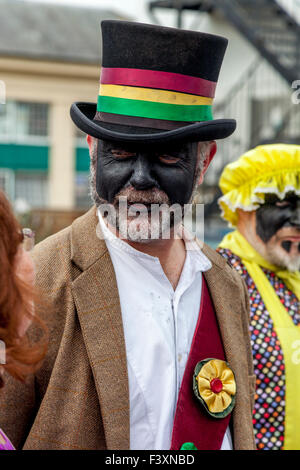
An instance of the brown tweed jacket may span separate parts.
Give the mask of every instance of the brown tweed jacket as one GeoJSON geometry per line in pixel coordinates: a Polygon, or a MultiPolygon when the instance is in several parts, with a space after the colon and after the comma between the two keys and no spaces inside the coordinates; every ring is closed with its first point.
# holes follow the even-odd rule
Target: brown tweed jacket
{"type": "MultiPolygon", "coordinates": [[[[8,378],[4,389],[0,396],[0,425],[17,448],[34,450],[43,449],[92,449],[129,449],[129,400],[125,345],[118,292],[114,270],[105,242],[96,235],[97,219],[94,207],[88,213],[74,221],[72,225],[37,245],[34,251],[38,286],[48,298],[47,310],[42,314],[50,329],[50,343],[47,356],[39,372],[24,385],[8,378]]],[[[235,373],[237,385],[237,396],[232,422],[234,449],[255,449],[252,425],[252,415],[255,380],[253,373],[251,350],[248,330],[249,310],[246,289],[239,275],[229,267],[224,259],[205,245],[203,250],[214,266],[204,274],[211,293],[219,324],[227,359],[235,373]]]]}

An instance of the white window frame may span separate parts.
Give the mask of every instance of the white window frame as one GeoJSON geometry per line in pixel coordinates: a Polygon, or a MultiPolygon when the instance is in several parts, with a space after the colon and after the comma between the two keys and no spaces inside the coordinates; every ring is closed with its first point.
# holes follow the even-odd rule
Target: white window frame
{"type": "MultiPolygon", "coordinates": [[[[17,118],[18,104],[20,101],[16,100],[6,101],[5,107],[6,105],[6,117],[7,115],[6,124],[6,128],[4,134],[0,132],[0,143],[9,143],[30,145],[43,146],[49,146],[50,141],[49,136],[37,136],[23,135],[18,133],[17,126],[17,118]]],[[[32,101],[28,101],[27,104],[37,104],[32,101]]],[[[50,109],[49,103],[42,103],[48,105],[49,109],[50,109]]]]}

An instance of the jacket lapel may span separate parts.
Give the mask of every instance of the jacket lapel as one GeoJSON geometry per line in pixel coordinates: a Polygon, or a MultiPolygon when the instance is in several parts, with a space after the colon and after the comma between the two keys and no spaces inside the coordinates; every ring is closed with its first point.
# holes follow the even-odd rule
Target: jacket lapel
{"type": "Polygon", "coordinates": [[[241,324],[240,315],[241,303],[236,301],[237,299],[232,294],[237,288],[236,281],[230,276],[231,272],[227,274],[224,269],[227,265],[226,260],[207,246],[205,244],[202,249],[203,253],[209,258],[212,263],[212,268],[209,270],[203,273],[208,285],[215,309],[227,357],[229,363],[229,359],[235,359],[231,357],[232,343],[236,343],[236,337],[231,333],[234,331],[241,332],[241,324]]]}
{"type": "Polygon", "coordinates": [[[108,449],[129,449],[129,397],[126,352],[120,304],[116,280],[112,263],[104,240],[100,239],[101,233],[95,208],[92,208],[88,213],[73,223],[71,244],[72,260],[81,272],[72,283],[72,289],[79,319],[85,344],[92,369],[100,404],[106,441],[108,449]]]}
{"type": "Polygon", "coordinates": [[[234,278],[232,269],[228,266],[224,258],[206,245],[201,247],[203,252],[211,261],[213,265],[211,269],[204,273],[210,292],[213,301],[223,343],[226,359],[234,372],[237,386],[236,403],[233,411],[234,445],[234,449],[242,449],[245,444],[242,439],[245,435],[239,430],[248,428],[250,434],[252,427],[251,415],[248,410],[252,408],[249,393],[249,366],[247,361],[248,353],[245,332],[242,325],[242,310],[244,307],[241,299],[239,286],[234,278]]]}

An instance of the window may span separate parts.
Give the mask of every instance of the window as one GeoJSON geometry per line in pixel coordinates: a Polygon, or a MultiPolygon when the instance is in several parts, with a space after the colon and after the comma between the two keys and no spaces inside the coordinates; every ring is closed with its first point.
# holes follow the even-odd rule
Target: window
{"type": "Polygon", "coordinates": [[[42,208],[47,206],[48,185],[47,178],[47,174],[39,172],[15,172],[15,204],[17,209],[21,212],[26,212],[26,210],[19,209],[20,207],[25,208],[29,210],[32,208],[42,208]]]}
{"type": "Polygon", "coordinates": [[[8,109],[9,105],[7,104],[0,104],[0,137],[5,136],[7,135],[8,131],[8,109]]]}
{"type": "Polygon", "coordinates": [[[48,105],[43,103],[33,103],[17,102],[16,105],[16,112],[17,134],[21,136],[48,136],[48,105]]]}
{"type": "Polygon", "coordinates": [[[36,103],[16,101],[9,101],[4,105],[0,105],[0,141],[31,143],[47,143],[48,129],[48,123],[49,105],[46,103],[36,103]]]}

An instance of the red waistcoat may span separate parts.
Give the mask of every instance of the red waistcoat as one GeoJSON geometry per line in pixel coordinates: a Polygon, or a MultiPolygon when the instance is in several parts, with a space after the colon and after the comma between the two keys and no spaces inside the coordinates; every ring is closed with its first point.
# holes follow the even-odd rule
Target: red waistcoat
{"type": "Polygon", "coordinates": [[[175,416],[172,435],[171,450],[179,450],[184,443],[188,442],[192,442],[198,450],[220,450],[226,430],[229,424],[231,414],[223,418],[214,418],[207,414],[201,404],[196,398],[193,391],[193,376],[195,367],[197,363],[208,358],[226,360],[221,337],[216,317],[214,308],[206,282],[203,275],[202,292],[200,310],[197,324],[193,339],[191,348],[179,394],[175,416]]]}

